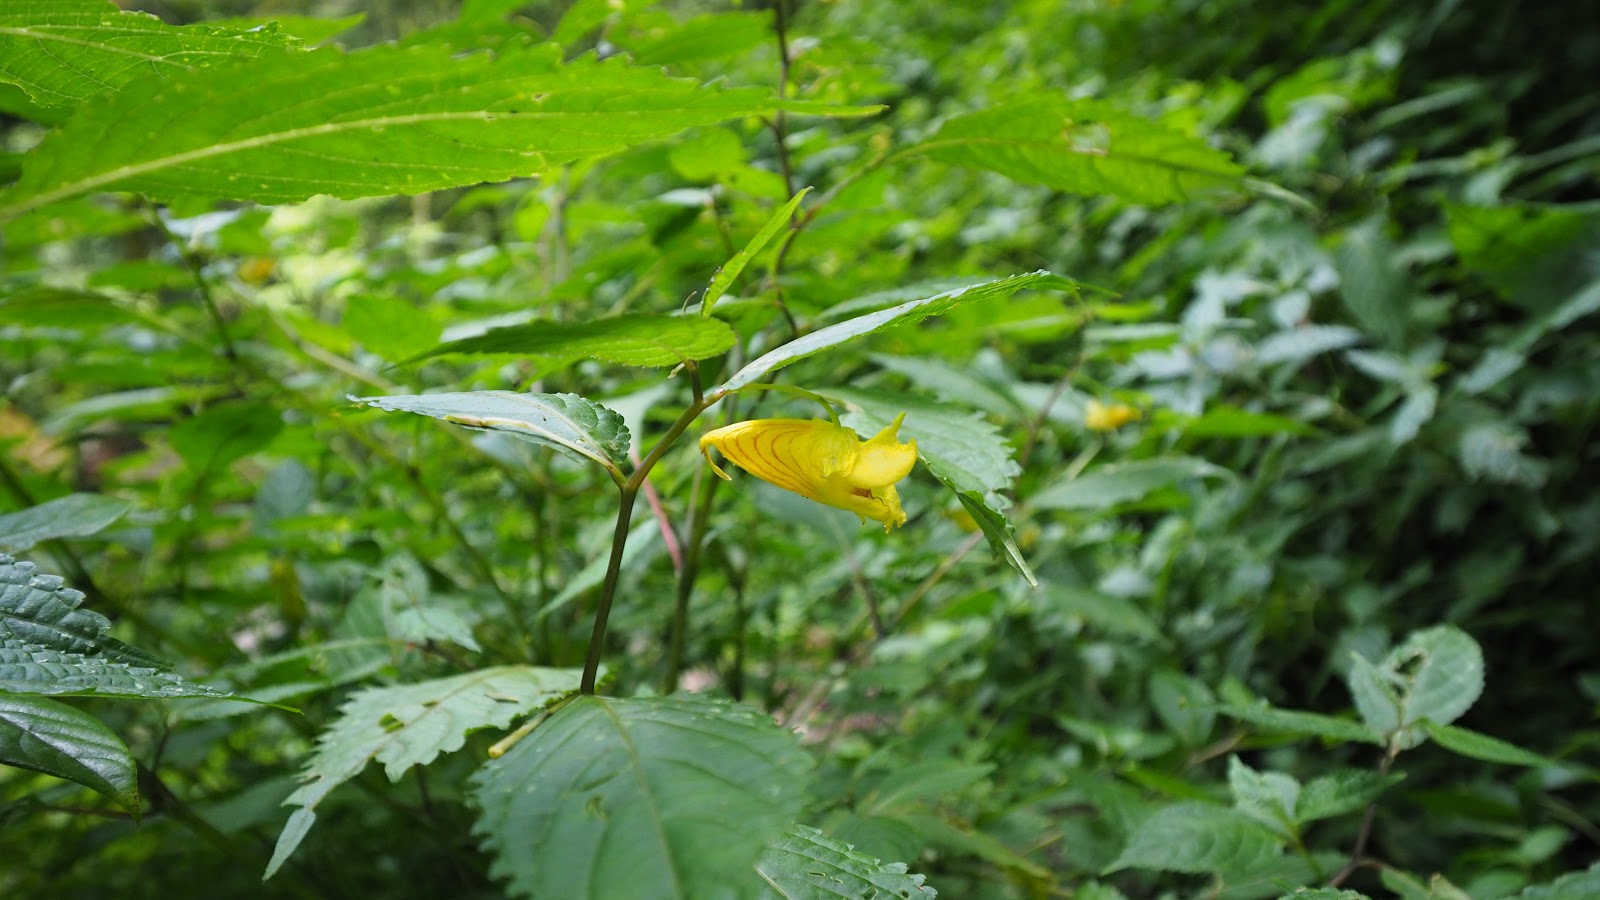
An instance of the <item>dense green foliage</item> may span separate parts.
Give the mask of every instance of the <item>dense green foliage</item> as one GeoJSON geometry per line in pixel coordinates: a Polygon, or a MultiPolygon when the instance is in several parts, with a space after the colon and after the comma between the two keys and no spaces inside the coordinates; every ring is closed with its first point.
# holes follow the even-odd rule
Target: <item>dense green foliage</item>
{"type": "Polygon", "coordinates": [[[0,895],[39,897],[849,897],[1586,898],[1600,895],[1595,589],[1600,583],[1600,394],[1600,22],[1582,4],[1057,0],[935,5],[609,0],[149,4],[162,20],[91,0],[21,0],[0,7],[0,829],[0,895]],[[741,419],[830,417],[867,438],[901,416],[920,463],[896,488],[910,520],[889,531],[742,474],[720,482],[696,449],[698,435],[741,419]]]}

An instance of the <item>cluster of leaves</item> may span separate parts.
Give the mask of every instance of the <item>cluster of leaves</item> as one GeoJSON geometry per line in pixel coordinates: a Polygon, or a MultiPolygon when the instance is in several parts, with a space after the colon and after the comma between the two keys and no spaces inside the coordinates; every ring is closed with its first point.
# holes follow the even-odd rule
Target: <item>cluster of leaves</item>
{"type": "Polygon", "coordinates": [[[1525,53],[1538,29],[1593,36],[1586,16],[1328,2],[1292,17],[1259,2],[949,5],[916,20],[892,4],[521,3],[385,4],[368,19],[220,19],[206,5],[169,4],[201,24],[179,26],[92,0],[32,0],[0,10],[0,254],[0,447],[0,550],[35,556],[89,596],[0,556],[0,764],[0,822],[30,848],[29,865],[0,869],[0,893],[635,897],[1145,897],[1585,897],[1600,889],[1590,710],[1600,695],[1588,615],[1600,523],[1586,438],[1600,419],[1594,345],[1595,105],[1562,93],[1595,52],[1525,53]],[[814,415],[819,401],[864,436],[900,415],[926,466],[900,487],[911,522],[892,535],[748,478],[720,487],[682,436],[742,418],[814,415]],[[1143,415],[1117,429],[1085,422],[1090,401],[1125,402],[1143,415]],[[111,630],[211,675],[201,686],[111,630]]]}

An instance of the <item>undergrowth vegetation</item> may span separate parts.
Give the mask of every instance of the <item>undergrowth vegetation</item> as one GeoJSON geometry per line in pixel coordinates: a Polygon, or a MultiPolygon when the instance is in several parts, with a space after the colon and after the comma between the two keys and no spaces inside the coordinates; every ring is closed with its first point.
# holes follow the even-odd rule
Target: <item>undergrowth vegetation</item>
{"type": "Polygon", "coordinates": [[[917,5],[811,0],[734,4],[662,0],[269,3],[168,0],[125,12],[101,0],[30,0],[0,5],[0,883],[14,897],[1046,898],[1589,898],[1600,896],[1599,673],[1600,463],[1590,443],[1600,422],[1600,21],[1581,4],[1056,0],[917,5]]]}

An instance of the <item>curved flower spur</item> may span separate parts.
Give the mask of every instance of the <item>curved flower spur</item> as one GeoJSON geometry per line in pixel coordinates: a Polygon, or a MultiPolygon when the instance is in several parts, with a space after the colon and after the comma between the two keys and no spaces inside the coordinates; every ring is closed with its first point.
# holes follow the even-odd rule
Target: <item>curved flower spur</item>
{"type": "Polygon", "coordinates": [[[741,422],[713,430],[700,438],[700,449],[718,476],[729,480],[728,474],[711,461],[708,448],[716,447],[728,460],[758,478],[817,502],[854,512],[864,521],[869,518],[885,523],[885,532],[907,521],[894,485],[908,475],[917,460],[916,440],[900,443],[896,434],[906,414],[901,413],[893,422],[869,440],[861,441],[853,430],[826,420],[768,419],[741,422]]]}

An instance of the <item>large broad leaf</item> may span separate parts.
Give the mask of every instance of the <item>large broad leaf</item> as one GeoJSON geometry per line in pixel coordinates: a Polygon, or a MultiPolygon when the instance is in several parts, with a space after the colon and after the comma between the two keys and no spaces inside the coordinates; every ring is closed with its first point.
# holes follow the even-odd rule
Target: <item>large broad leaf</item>
{"type": "Polygon", "coordinates": [[[59,577],[39,574],[35,567],[0,553],[0,693],[58,695],[81,694],[151,698],[195,697],[224,698],[230,694],[188,681],[171,672],[167,662],[108,636],[109,621],[99,614],[78,608],[84,594],[66,587],[59,577]]]}
{"type": "Polygon", "coordinates": [[[1188,873],[1248,873],[1280,855],[1281,847],[1276,837],[1266,827],[1240,812],[1216,805],[1190,802],[1163,807],[1144,820],[1130,835],[1125,849],[1106,871],[1114,871],[1129,868],[1188,873]]]}
{"type": "Polygon", "coordinates": [[[1484,662],[1481,648],[1469,635],[1452,626],[1439,626],[1412,634],[1378,665],[1353,652],[1347,682],[1357,708],[1367,725],[1404,750],[1419,745],[1427,736],[1424,720],[1446,726],[1465,713],[1481,694],[1484,684],[1484,662]]]}
{"type": "Polygon", "coordinates": [[[714,399],[753,383],[771,372],[817,353],[891,327],[922,321],[929,317],[942,314],[959,305],[975,301],[1004,298],[1024,289],[1055,290],[1073,290],[1074,283],[1044,270],[955,289],[931,296],[905,302],[829,326],[780,346],[749,363],[707,396],[714,399]]]}
{"type": "Polygon", "coordinates": [[[0,694],[0,764],[37,771],[77,783],[103,794],[134,814],[139,812],[136,765],[125,744],[99,720],[70,706],[48,699],[0,694]]]}
{"type": "Polygon", "coordinates": [[[1007,493],[1021,468],[1013,461],[1011,447],[981,415],[893,393],[837,388],[820,390],[821,395],[844,403],[848,410],[842,421],[862,434],[873,434],[890,424],[901,411],[906,413],[900,436],[916,439],[919,457],[935,477],[952,490],[984,534],[996,555],[1018,570],[1032,586],[1038,581],[1020,552],[1004,512],[1011,504],[1007,493]]]}
{"type": "Polygon", "coordinates": [[[765,885],[759,896],[763,900],[840,900],[844,898],[896,897],[929,900],[938,892],[924,884],[924,875],[909,874],[904,863],[885,863],[854,850],[851,846],[831,839],[816,829],[797,824],[768,847],[754,865],[765,885]]]}
{"type": "Polygon", "coordinates": [[[905,155],[923,156],[951,164],[986,168],[1016,180],[1042,184],[1059,190],[1088,195],[1110,194],[1137,203],[1155,204],[1185,200],[1197,195],[1243,186],[1243,170],[1224,153],[1195,138],[1156,122],[1123,113],[1097,102],[1048,99],[1002,106],[952,118],[928,140],[905,151],[905,155]]]}
{"type": "Polygon", "coordinates": [[[1030,504],[1039,509],[1088,510],[1106,509],[1142,499],[1155,491],[1197,478],[1232,478],[1231,472],[1198,458],[1172,457],[1105,465],[1077,478],[1050,486],[1031,498],[1030,504]]]}
{"type": "Polygon", "coordinates": [[[295,40],[271,25],[261,27],[202,25],[174,27],[147,13],[123,12],[106,0],[11,0],[0,6],[0,81],[18,85],[40,107],[71,107],[101,92],[114,91],[136,78],[154,75],[158,81],[239,58],[278,52],[295,40]]]}
{"type": "Polygon", "coordinates": [[[811,763],[795,737],[753,708],[682,693],[664,698],[623,699],[583,696],[564,706],[502,758],[488,762],[475,777],[475,795],[482,814],[475,830],[494,859],[491,873],[507,879],[514,895],[581,900],[634,897],[710,900],[746,896],[756,877],[749,869],[765,848],[791,824],[801,805],[811,763]]]}
{"type": "Polygon", "coordinates": [[[317,748],[302,778],[306,782],[285,800],[286,805],[298,806],[283,830],[263,878],[272,876],[298,845],[316,818],[315,808],[334,788],[356,776],[373,760],[382,764],[389,779],[396,782],[412,766],[425,765],[441,754],[460,750],[468,733],[485,728],[506,728],[517,718],[537,710],[577,690],[581,674],[576,670],[505,666],[415,684],[369,689],[353,695],[341,709],[341,717],[320,737],[317,748]]]}
{"type": "Polygon", "coordinates": [[[0,515],[0,546],[19,551],[27,550],[38,542],[62,537],[90,535],[102,530],[126,513],[131,506],[131,502],[96,494],[71,494],[15,513],[0,515]]]}
{"type": "Polygon", "coordinates": [[[665,367],[718,355],[728,350],[737,338],[730,327],[718,319],[654,315],[629,315],[578,323],[540,322],[491,329],[483,334],[443,344],[415,358],[422,359],[453,353],[513,353],[575,358],[594,358],[631,366],[665,367]]]}
{"type": "Polygon", "coordinates": [[[504,432],[529,442],[553,448],[577,460],[590,459],[615,472],[626,459],[630,436],[621,415],[608,408],[575,394],[518,393],[506,391],[465,392],[359,398],[349,397],[352,401],[386,410],[414,412],[471,428],[504,432]]]}
{"type": "Polygon", "coordinates": [[[532,175],[553,166],[598,157],[698,125],[754,113],[769,107],[765,90],[701,88],[696,82],[668,78],[659,71],[588,58],[562,65],[558,47],[510,48],[501,53],[460,56],[440,45],[381,46],[350,54],[331,48],[277,55],[164,79],[135,80],[116,94],[94,99],[26,156],[20,181],[0,199],[0,219],[64,198],[93,190],[131,190],[162,198],[188,195],[267,202],[299,201],[321,192],[344,198],[415,192],[532,175]]]}

